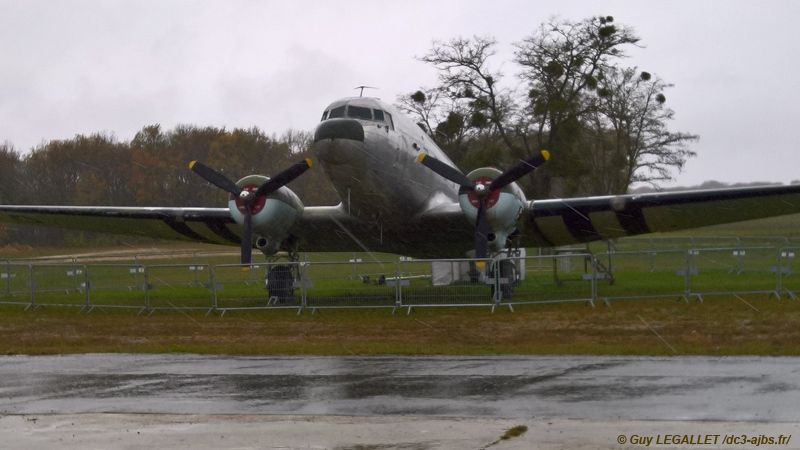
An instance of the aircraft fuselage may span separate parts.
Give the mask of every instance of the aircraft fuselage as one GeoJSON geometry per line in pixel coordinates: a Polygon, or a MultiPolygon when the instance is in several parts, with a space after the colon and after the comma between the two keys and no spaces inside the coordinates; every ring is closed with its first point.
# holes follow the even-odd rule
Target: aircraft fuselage
{"type": "Polygon", "coordinates": [[[325,109],[322,122],[316,128],[313,149],[321,165],[337,191],[345,207],[351,215],[367,220],[380,221],[388,226],[397,225],[392,221],[403,220],[441,202],[458,202],[458,185],[438,176],[414,161],[420,152],[425,152],[452,165],[452,163],[420,127],[413,123],[393,107],[373,98],[350,98],[334,102],[325,109]],[[358,111],[350,113],[351,108],[358,111]]]}

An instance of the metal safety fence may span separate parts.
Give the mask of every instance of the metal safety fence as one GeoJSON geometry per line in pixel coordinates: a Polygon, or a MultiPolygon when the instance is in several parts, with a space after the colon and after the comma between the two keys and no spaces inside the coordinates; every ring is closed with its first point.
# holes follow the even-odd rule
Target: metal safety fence
{"type": "Polygon", "coordinates": [[[489,260],[461,259],[400,259],[368,260],[355,257],[345,262],[273,262],[249,265],[206,263],[143,264],[139,260],[127,263],[38,263],[0,260],[0,304],[20,305],[28,309],[44,307],[73,307],[88,311],[97,308],[125,308],[147,313],[159,310],[175,309],[225,313],[229,311],[267,309],[292,309],[297,311],[342,308],[381,308],[411,312],[414,308],[443,306],[464,307],[513,308],[517,305],[556,303],[610,304],[615,301],[673,298],[688,302],[721,295],[761,295],[777,298],[797,299],[800,277],[796,276],[798,247],[734,246],[713,248],[616,250],[610,247],[607,252],[593,254],[581,249],[562,249],[554,253],[528,256],[523,252],[489,260]]]}

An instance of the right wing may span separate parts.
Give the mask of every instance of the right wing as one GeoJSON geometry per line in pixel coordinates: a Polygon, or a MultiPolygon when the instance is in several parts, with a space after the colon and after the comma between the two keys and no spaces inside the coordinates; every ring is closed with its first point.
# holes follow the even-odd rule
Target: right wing
{"type": "Polygon", "coordinates": [[[144,207],[75,206],[4,205],[0,205],[0,223],[9,223],[23,225],[55,227],[67,229],[142,236],[154,238],[195,241],[218,244],[238,244],[240,240],[240,227],[231,219],[229,208],[192,208],[144,207]]]}
{"type": "MultiPolygon", "coordinates": [[[[58,206],[20,205],[0,205],[0,223],[52,227],[74,230],[89,231],[228,245],[240,245],[241,227],[232,219],[228,208],[168,207],[58,206]]],[[[361,251],[363,246],[374,246],[378,232],[363,222],[355,221],[340,204],[336,206],[319,206],[305,207],[301,215],[290,231],[302,240],[302,249],[308,251],[361,251]],[[357,244],[359,240],[364,241],[362,245],[357,244]]]]}

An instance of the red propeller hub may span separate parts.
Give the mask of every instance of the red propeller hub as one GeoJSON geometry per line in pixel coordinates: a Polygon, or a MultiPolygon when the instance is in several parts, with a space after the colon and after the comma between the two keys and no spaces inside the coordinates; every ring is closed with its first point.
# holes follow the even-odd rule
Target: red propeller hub
{"type": "MultiPolygon", "coordinates": [[[[501,190],[491,190],[491,188],[485,198],[485,204],[486,208],[490,208],[497,203],[501,190]]],[[[477,208],[480,206],[480,194],[479,194],[473,190],[468,192],[468,199],[473,206],[477,208]]],[[[472,180],[475,185],[481,184],[485,186],[488,190],[493,178],[482,176],[472,180]]]]}
{"type": "MultiPolygon", "coordinates": [[[[252,202],[250,206],[251,212],[252,214],[256,214],[260,212],[263,208],[265,204],[267,196],[265,195],[261,195],[252,202]]],[[[235,201],[237,208],[242,214],[246,214],[246,206],[245,202],[240,196],[235,197],[235,201]]],[[[254,184],[249,184],[241,186],[242,190],[253,193],[257,190],[259,186],[254,184]]]]}

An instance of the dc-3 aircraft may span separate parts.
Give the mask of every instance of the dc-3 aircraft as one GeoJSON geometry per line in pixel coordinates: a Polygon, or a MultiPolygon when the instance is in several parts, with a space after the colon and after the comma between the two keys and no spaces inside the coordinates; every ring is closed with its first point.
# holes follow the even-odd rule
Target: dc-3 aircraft
{"type": "Polygon", "coordinates": [[[314,134],[313,151],[342,200],[336,206],[306,206],[286,185],[312,166],[311,160],[301,161],[275,176],[249,175],[235,182],[200,162],[190,162],[189,168],[208,182],[232,194],[226,208],[0,205],[0,222],[127,234],[241,246],[241,262],[250,264],[253,245],[269,257],[283,250],[294,256],[299,251],[380,251],[418,257],[462,257],[473,247],[477,258],[484,258],[507,247],[547,247],[704,226],[800,212],[800,186],[779,186],[560,199],[528,200],[515,182],[548,160],[550,154],[545,150],[503,171],[486,166],[464,175],[423,130],[392,106],[374,98],[362,97],[338,100],[326,107],[314,134]]]}

